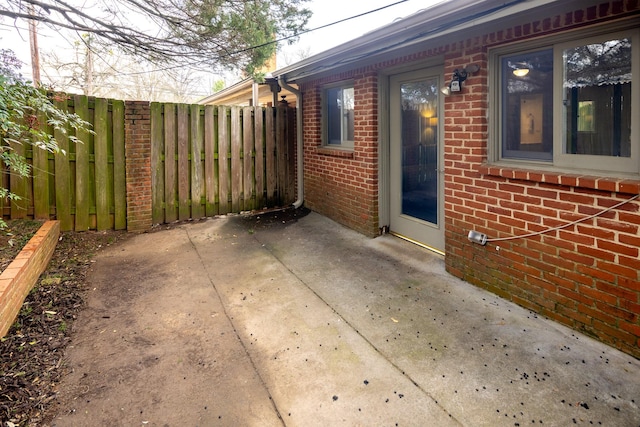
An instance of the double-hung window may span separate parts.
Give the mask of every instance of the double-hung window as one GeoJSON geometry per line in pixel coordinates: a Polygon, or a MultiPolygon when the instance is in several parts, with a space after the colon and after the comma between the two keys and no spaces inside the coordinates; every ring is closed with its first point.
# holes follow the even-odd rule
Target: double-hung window
{"type": "Polygon", "coordinates": [[[492,97],[496,105],[494,127],[498,136],[493,159],[502,162],[571,170],[593,171],[608,174],[640,174],[640,38],[640,31],[635,28],[603,34],[579,33],[577,37],[556,38],[553,43],[542,46],[529,44],[493,52],[493,69],[498,71],[494,79],[497,88],[492,97]]]}
{"type": "Polygon", "coordinates": [[[345,148],[353,148],[354,134],[354,90],[353,85],[344,85],[325,88],[323,93],[324,103],[323,113],[324,119],[324,145],[328,147],[345,148]]]}

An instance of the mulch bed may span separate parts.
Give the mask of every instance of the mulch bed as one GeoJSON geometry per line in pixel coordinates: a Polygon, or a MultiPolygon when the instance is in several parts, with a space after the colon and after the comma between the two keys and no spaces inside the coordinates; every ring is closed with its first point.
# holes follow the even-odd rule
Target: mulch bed
{"type": "MultiPolygon", "coordinates": [[[[73,323],[82,307],[85,288],[85,279],[96,251],[127,237],[126,232],[111,231],[103,232],[88,231],[80,233],[70,232],[62,233],[48,267],[26,299],[16,321],[5,337],[0,340],[0,426],[22,425],[37,426],[42,424],[48,404],[55,398],[57,385],[65,371],[64,350],[70,340],[73,323]]],[[[5,268],[43,223],[36,221],[25,220],[21,221],[10,221],[7,228],[0,231],[0,271],[5,268]]]]}

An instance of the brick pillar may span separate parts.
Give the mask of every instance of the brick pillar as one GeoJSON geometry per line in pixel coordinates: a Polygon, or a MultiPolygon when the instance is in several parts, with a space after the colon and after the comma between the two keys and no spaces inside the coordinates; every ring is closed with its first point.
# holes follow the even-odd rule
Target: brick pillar
{"type": "Polygon", "coordinates": [[[152,188],[151,184],[152,176],[151,166],[150,109],[150,103],[146,101],[125,101],[125,155],[127,206],[127,231],[140,232],[150,229],[152,225],[152,188]]]}

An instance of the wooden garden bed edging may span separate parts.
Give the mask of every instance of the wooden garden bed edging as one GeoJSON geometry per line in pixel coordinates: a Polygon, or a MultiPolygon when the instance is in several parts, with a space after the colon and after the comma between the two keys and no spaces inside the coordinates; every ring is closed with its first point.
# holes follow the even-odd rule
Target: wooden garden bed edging
{"type": "Polygon", "coordinates": [[[56,220],[50,220],[45,222],[6,269],[0,274],[0,338],[5,336],[13,323],[19,312],[24,300],[36,283],[40,275],[46,268],[52,256],[57,243],[60,232],[60,222],[56,220]]]}

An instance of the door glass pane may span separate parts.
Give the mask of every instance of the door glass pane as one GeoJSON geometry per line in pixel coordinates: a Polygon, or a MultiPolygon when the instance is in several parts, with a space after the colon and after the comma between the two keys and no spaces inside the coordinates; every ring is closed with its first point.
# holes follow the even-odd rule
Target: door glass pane
{"type": "Polygon", "coordinates": [[[435,78],[405,83],[401,84],[402,122],[402,133],[401,137],[402,145],[402,201],[401,214],[413,217],[436,224],[438,223],[438,131],[438,80],[435,78]]]}

